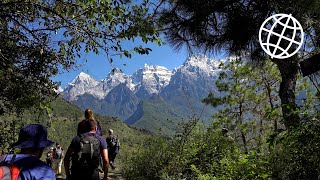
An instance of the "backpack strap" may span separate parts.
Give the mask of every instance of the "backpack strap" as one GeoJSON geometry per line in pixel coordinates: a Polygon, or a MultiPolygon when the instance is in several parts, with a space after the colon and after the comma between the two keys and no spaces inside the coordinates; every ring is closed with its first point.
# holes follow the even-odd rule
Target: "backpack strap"
{"type": "Polygon", "coordinates": [[[14,162],[16,158],[16,154],[14,153],[9,163],[6,163],[5,160],[7,157],[7,155],[3,156],[0,156],[0,165],[5,165],[0,168],[0,179],[2,179],[4,174],[10,174],[11,176],[11,180],[18,180],[19,174],[22,168],[18,168],[15,164],[14,166],[14,162]]]}
{"type": "Polygon", "coordinates": [[[20,169],[16,166],[12,164],[10,164],[10,167],[12,180],[18,180],[19,172],[20,174],[20,169]]]}

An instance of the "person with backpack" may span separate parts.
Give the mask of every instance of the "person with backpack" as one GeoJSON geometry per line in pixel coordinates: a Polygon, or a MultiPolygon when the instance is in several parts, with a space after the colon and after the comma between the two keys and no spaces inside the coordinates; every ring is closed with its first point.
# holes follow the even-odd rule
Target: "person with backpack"
{"type": "Polygon", "coordinates": [[[109,129],[109,135],[106,139],[107,144],[108,148],[109,162],[112,169],[115,169],[115,164],[114,159],[115,161],[116,156],[119,152],[120,147],[120,143],[117,137],[113,134],[113,130],[111,129],[109,129]]]}
{"type": "Polygon", "coordinates": [[[40,160],[45,148],[50,146],[55,143],[48,139],[47,130],[45,127],[39,124],[30,124],[25,126],[20,130],[19,134],[18,141],[12,144],[13,149],[21,149],[19,153],[15,154],[6,154],[0,157],[0,179],[3,180],[52,180],[56,179],[55,174],[52,168],[45,163],[40,160]]]}
{"type": "Polygon", "coordinates": [[[97,135],[102,136],[102,131],[99,121],[98,121],[94,118],[93,113],[94,112],[90,109],[86,109],[85,112],[85,119],[78,123],[77,134],[78,135],[88,132],[88,131],[85,126],[87,120],[96,120],[97,123],[97,127],[96,132],[97,135]]]}
{"type": "Polygon", "coordinates": [[[68,180],[72,179],[73,180],[100,180],[99,174],[99,170],[98,168],[100,164],[100,159],[102,159],[103,163],[104,180],[108,179],[108,157],[107,144],[104,138],[96,133],[97,123],[94,119],[90,119],[84,122],[84,128],[89,131],[76,136],[72,141],[66,153],[64,160],[66,176],[68,180]],[[70,160],[71,162],[71,173],[70,170],[70,160]]]}
{"type": "Polygon", "coordinates": [[[64,155],[64,151],[60,144],[58,143],[56,143],[56,147],[53,150],[53,167],[55,171],[56,174],[61,174],[61,169],[64,155]]]}

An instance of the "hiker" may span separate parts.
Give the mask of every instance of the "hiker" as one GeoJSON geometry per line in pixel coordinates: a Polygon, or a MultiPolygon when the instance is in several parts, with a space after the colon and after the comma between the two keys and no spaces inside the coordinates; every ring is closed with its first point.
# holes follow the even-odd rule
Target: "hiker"
{"type": "MultiPolygon", "coordinates": [[[[85,123],[86,121],[91,119],[94,120],[96,119],[93,116],[93,111],[90,109],[86,109],[85,112],[85,119],[78,123],[77,134],[78,135],[91,131],[87,129],[86,130],[85,123]]],[[[97,124],[97,128],[96,133],[100,136],[102,136],[101,127],[99,121],[96,120],[97,124]]]]}
{"type": "Polygon", "coordinates": [[[51,167],[52,167],[53,159],[54,148],[52,146],[47,154],[46,163],[51,167]]]}
{"type": "Polygon", "coordinates": [[[12,172],[12,176],[13,175],[17,174],[19,180],[52,180],[56,179],[53,169],[44,162],[40,160],[45,148],[50,146],[55,143],[48,139],[47,133],[47,129],[41,125],[37,124],[30,124],[25,126],[20,130],[19,135],[18,141],[13,144],[12,147],[21,149],[19,153],[15,154],[10,154],[4,155],[0,157],[3,161],[1,159],[1,164],[0,169],[2,170],[3,176],[0,175],[0,179],[4,179],[5,176],[9,179],[14,179],[14,176],[10,177],[12,172]]]}
{"type": "Polygon", "coordinates": [[[103,163],[104,180],[108,179],[108,157],[107,144],[104,138],[96,133],[97,126],[97,122],[93,119],[89,119],[83,124],[85,129],[90,129],[90,131],[76,136],[72,141],[66,153],[64,161],[67,179],[78,180],[99,180],[99,172],[98,168],[100,163],[101,156],[103,163]],[[70,171],[70,160],[72,164],[71,167],[71,174],[70,171]]]}
{"type": "Polygon", "coordinates": [[[109,135],[106,140],[108,148],[109,161],[110,165],[113,168],[111,169],[115,169],[115,164],[114,159],[115,161],[116,156],[119,152],[120,147],[120,143],[117,137],[113,134],[113,130],[111,129],[108,130],[109,134],[109,135]]]}
{"type": "Polygon", "coordinates": [[[64,155],[64,151],[60,144],[58,143],[56,143],[56,146],[53,150],[53,167],[56,173],[57,174],[61,174],[61,171],[62,163],[64,155]]]}

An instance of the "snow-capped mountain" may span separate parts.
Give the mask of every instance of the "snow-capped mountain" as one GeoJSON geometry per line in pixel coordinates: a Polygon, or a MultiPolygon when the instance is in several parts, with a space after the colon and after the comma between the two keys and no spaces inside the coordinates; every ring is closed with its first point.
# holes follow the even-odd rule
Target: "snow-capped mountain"
{"type": "Polygon", "coordinates": [[[136,85],[135,88],[135,93],[140,97],[142,97],[146,95],[157,94],[162,90],[162,88],[169,84],[171,76],[172,76],[172,72],[170,71],[166,68],[162,66],[158,66],[154,65],[153,66],[149,66],[145,63],[144,67],[135,72],[132,76],[133,83],[136,85]]]}
{"type": "MultiPolygon", "coordinates": [[[[164,119],[174,117],[178,119],[189,117],[195,112],[196,113],[203,110],[203,105],[200,100],[206,97],[209,92],[216,92],[215,82],[219,76],[221,69],[219,70],[220,60],[213,60],[203,55],[192,55],[180,66],[171,71],[162,66],[151,65],[153,66],[146,65],[142,68],[138,70],[131,76],[127,75],[116,69],[108,74],[104,79],[98,81],[84,73],[80,73],[71,83],[69,83],[62,94],[63,98],[78,106],[83,109],[91,108],[96,112],[104,115],[121,117],[123,121],[129,120],[132,125],[138,121],[140,125],[152,117],[154,123],[158,123],[164,119]]],[[[202,117],[209,118],[213,111],[210,107],[205,109],[208,112],[202,112],[202,117]]]]}
{"type": "Polygon", "coordinates": [[[175,91],[180,91],[187,96],[194,97],[198,99],[204,98],[210,92],[215,90],[215,83],[221,71],[219,68],[221,61],[217,60],[212,60],[207,57],[203,55],[193,55],[186,60],[182,65],[178,67],[173,70],[173,74],[171,78],[170,83],[163,89],[162,94],[167,95],[173,94],[171,93],[175,91]]]}
{"type": "Polygon", "coordinates": [[[81,72],[74,80],[65,87],[62,93],[63,98],[64,98],[69,101],[72,101],[76,99],[76,97],[82,95],[86,93],[91,93],[92,88],[98,85],[99,83],[99,82],[89,75],[83,72],[81,72]]]}
{"type": "Polygon", "coordinates": [[[97,92],[103,92],[100,97],[102,99],[107,96],[108,93],[114,88],[120,84],[125,84],[129,89],[133,91],[135,87],[135,86],[132,82],[132,80],[130,76],[124,74],[121,70],[117,69],[115,69],[109,73],[105,78],[101,80],[99,84],[92,90],[92,93],[97,92]]]}

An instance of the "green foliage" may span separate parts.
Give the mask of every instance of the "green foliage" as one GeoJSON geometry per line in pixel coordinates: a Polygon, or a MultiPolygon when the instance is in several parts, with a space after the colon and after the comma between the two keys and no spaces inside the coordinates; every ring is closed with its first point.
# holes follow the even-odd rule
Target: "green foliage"
{"type": "Polygon", "coordinates": [[[320,131],[319,120],[312,119],[314,120],[307,120],[304,124],[297,128],[290,131],[281,132],[281,136],[278,136],[278,143],[274,147],[271,154],[270,160],[270,164],[273,172],[272,176],[276,179],[319,179],[320,175],[320,150],[320,131]]]}
{"type": "Polygon", "coordinates": [[[212,116],[216,119],[213,123],[215,127],[226,128],[233,132],[234,138],[242,143],[242,147],[247,153],[250,148],[263,150],[262,142],[265,141],[263,134],[269,134],[273,128],[276,132],[278,125],[280,111],[279,106],[279,98],[276,96],[277,92],[276,88],[279,83],[279,73],[274,64],[270,62],[266,62],[259,68],[254,68],[252,65],[243,63],[239,59],[233,60],[231,59],[229,63],[223,64],[220,66],[225,70],[220,75],[216,83],[218,90],[222,96],[217,97],[211,93],[203,100],[206,104],[210,104],[215,107],[222,106],[222,109],[212,116]],[[273,126],[272,128],[271,122],[273,122],[273,126]]]}
{"type": "Polygon", "coordinates": [[[139,44],[131,49],[124,48],[123,41],[133,41],[137,38],[141,38],[143,43],[154,42],[160,45],[162,44],[153,15],[153,9],[156,8],[156,4],[151,3],[147,0],[136,2],[116,0],[100,0],[102,1],[80,0],[71,1],[61,0],[23,0],[19,1],[11,0],[4,0],[0,2],[0,65],[0,114],[15,112],[20,112],[33,106],[37,108],[44,107],[49,103],[56,94],[53,90],[58,88],[58,84],[49,79],[58,74],[59,68],[68,70],[76,64],[76,58],[80,58],[85,53],[93,52],[97,54],[104,53],[111,64],[113,60],[111,56],[118,55],[130,58],[134,53],[147,54],[152,50],[139,44]]]}
{"type": "Polygon", "coordinates": [[[244,179],[242,180],[249,179],[270,179],[271,177],[271,171],[269,162],[267,157],[265,154],[257,153],[257,152],[253,150],[248,154],[243,154],[239,151],[235,151],[234,154],[227,154],[221,161],[221,165],[223,168],[223,170],[220,176],[217,176],[217,179],[244,179]]]}
{"type": "Polygon", "coordinates": [[[159,133],[167,135],[173,135],[177,123],[181,121],[180,117],[182,113],[178,114],[177,110],[175,110],[172,106],[165,102],[162,98],[158,97],[154,97],[147,99],[142,102],[140,109],[139,120],[134,122],[129,122],[127,123],[131,124],[136,127],[144,129],[148,129],[150,131],[154,133],[159,133]]]}
{"type": "MultiPolygon", "coordinates": [[[[286,128],[293,126],[298,126],[301,121],[299,115],[295,113],[298,109],[295,93],[297,79],[299,72],[299,64],[306,55],[318,54],[320,46],[319,37],[320,28],[318,22],[320,18],[320,6],[318,0],[296,0],[292,1],[280,0],[270,0],[266,1],[256,0],[245,1],[241,0],[234,0],[230,1],[224,0],[200,0],[196,1],[184,0],[177,0],[173,1],[165,1],[169,2],[162,12],[160,20],[164,24],[167,40],[177,49],[181,49],[185,44],[190,53],[196,49],[206,53],[216,53],[221,51],[229,53],[230,56],[235,55],[247,60],[252,60],[252,62],[267,62],[269,58],[260,46],[258,37],[260,26],[270,15],[285,12],[294,16],[300,22],[302,27],[305,31],[304,46],[299,54],[286,59],[281,59],[273,58],[272,61],[276,64],[282,78],[279,90],[279,96],[282,106],[283,122],[286,128]]],[[[289,47],[286,41],[279,41],[278,45],[282,47],[289,47]]],[[[289,51],[293,52],[298,47],[290,46],[289,51]]],[[[274,30],[280,33],[283,28],[275,28],[274,30]]],[[[270,41],[274,44],[277,44],[276,39],[270,41]]]]}
{"type": "Polygon", "coordinates": [[[266,62],[261,70],[235,60],[224,66],[226,73],[222,74],[217,82],[221,85],[219,89],[223,95],[218,97],[212,93],[203,101],[214,106],[223,106],[222,110],[214,114],[214,121],[208,126],[201,124],[197,118],[180,124],[173,137],[169,138],[158,137],[148,140],[140,150],[127,159],[124,168],[125,176],[129,179],[201,179],[205,180],[226,179],[319,179],[319,157],[320,129],[316,107],[318,106],[305,80],[299,79],[297,87],[308,95],[299,100],[300,111],[296,112],[303,120],[304,124],[298,128],[282,129],[284,125],[280,124],[281,116],[279,101],[277,94],[277,86],[279,86],[279,72],[272,63],[266,62]]]}
{"type": "Polygon", "coordinates": [[[220,130],[211,128],[206,130],[196,121],[193,120],[188,123],[182,124],[181,129],[173,138],[167,139],[161,137],[153,138],[145,142],[144,146],[125,163],[124,172],[127,179],[213,179],[268,179],[271,174],[266,155],[252,151],[248,154],[244,154],[236,145],[234,139],[220,130]]]}
{"type": "MultiPolygon", "coordinates": [[[[76,129],[78,124],[84,117],[84,112],[75,106],[59,97],[49,105],[52,107],[47,111],[27,111],[19,117],[10,115],[4,116],[0,116],[0,127],[2,130],[0,133],[0,151],[8,152],[10,145],[17,140],[19,131],[24,124],[37,123],[42,124],[48,128],[48,135],[50,139],[61,144],[63,148],[67,149],[70,144],[72,139],[76,136],[76,129]]],[[[111,118],[95,115],[95,117],[100,123],[106,138],[108,129],[113,129],[116,136],[117,135],[121,143],[121,147],[119,155],[117,157],[117,166],[121,167],[124,161],[128,159],[131,153],[137,152],[142,145],[144,141],[152,136],[152,134],[146,131],[130,127],[119,120],[111,118]]],[[[45,153],[42,158],[44,160],[45,153]]]]}

